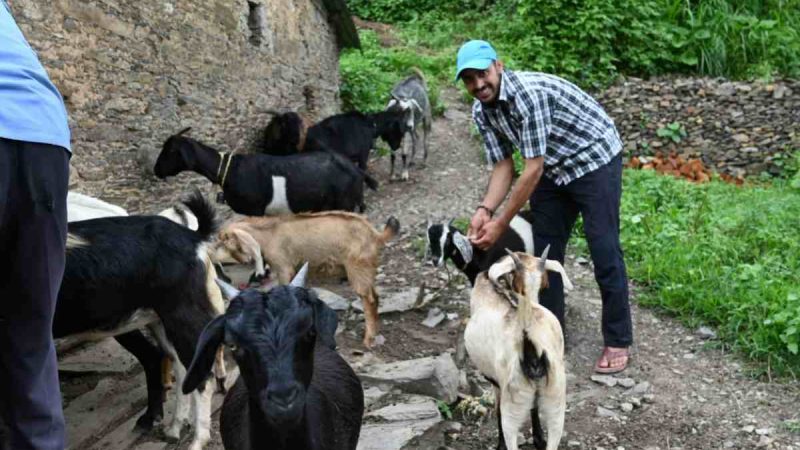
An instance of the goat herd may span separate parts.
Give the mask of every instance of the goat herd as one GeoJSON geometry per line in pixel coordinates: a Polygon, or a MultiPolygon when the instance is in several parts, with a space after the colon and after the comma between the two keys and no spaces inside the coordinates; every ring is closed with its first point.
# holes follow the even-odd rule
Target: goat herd
{"type": "MultiPolygon", "coordinates": [[[[180,133],[167,138],[153,171],[161,179],[187,170],[199,173],[222,188],[224,200],[234,212],[247,216],[218,228],[215,208],[198,192],[156,216],[128,216],[124,209],[72,192],[68,199],[69,227],[66,268],[54,319],[54,336],[93,339],[112,336],[144,366],[149,401],[136,426],[149,430],[163,418],[162,396],[172,377],[162,378],[162,361],[171,361],[174,377],[183,394],[178,393],[172,421],[165,429],[166,436],[178,439],[184,423],[193,420],[192,450],[201,450],[210,439],[211,395],[216,388],[223,389],[226,375],[223,348],[232,354],[242,374],[226,395],[221,415],[221,433],[225,449],[356,449],[365,405],[360,379],[336,350],[337,314],[304,285],[309,274],[346,277],[365,307],[364,345],[371,348],[378,334],[378,297],[374,286],[381,249],[399,230],[399,222],[391,216],[379,232],[363,216],[363,184],[376,189],[377,182],[365,172],[368,153],[379,135],[392,147],[392,174],[394,178],[394,151],[402,147],[403,136],[410,133],[416,149],[420,129],[425,157],[431,121],[423,77],[414,74],[394,87],[387,110],[373,114],[350,113],[332,117],[312,126],[295,113],[276,114],[264,133],[270,154],[227,155],[180,133]],[[254,265],[252,281],[261,285],[269,276],[265,260],[278,285],[239,291],[226,282],[221,263],[234,262],[254,265]],[[155,342],[144,336],[147,327],[155,342]],[[212,371],[218,386],[209,382],[212,371]]],[[[538,304],[538,291],[547,284],[546,271],[560,272],[567,287],[571,286],[559,262],[533,256],[531,217],[518,216],[496,246],[488,251],[473,248],[466,236],[450,224],[428,224],[428,250],[435,265],[451,260],[472,282],[471,316],[465,331],[465,342],[472,361],[495,387],[501,448],[517,450],[517,434],[528,417],[532,418],[536,448],[557,449],[564,423],[566,383],[561,326],[553,314],[538,304]]],[[[408,179],[408,155],[402,151],[402,179],[408,179]]]]}

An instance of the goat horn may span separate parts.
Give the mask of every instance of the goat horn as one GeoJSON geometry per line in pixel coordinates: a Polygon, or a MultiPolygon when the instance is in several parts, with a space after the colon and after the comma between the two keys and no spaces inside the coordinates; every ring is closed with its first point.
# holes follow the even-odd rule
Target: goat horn
{"type": "Polygon", "coordinates": [[[520,270],[524,267],[521,261],[517,255],[513,252],[507,248],[505,248],[506,253],[507,252],[514,262],[515,266],[515,270],[520,270]]]}
{"type": "Polygon", "coordinates": [[[291,286],[300,287],[305,287],[306,280],[308,271],[308,262],[305,262],[304,264],[292,280],[290,284],[291,286]]]}
{"type": "Polygon", "coordinates": [[[456,219],[454,218],[452,219],[448,222],[448,227],[452,227],[454,223],[454,222],[456,219]]]}
{"type": "Polygon", "coordinates": [[[222,280],[218,278],[215,278],[215,281],[220,288],[224,296],[229,300],[233,299],[239,295],[240,291],[231,285],[222,280]]]}
{"type": "Polygon", "coordinates": [[[549,252],[550,245],[547,245],[542,254],[540,257],[539,264],[538,268],[540,272],[544,273],[547,259],[547,256],[549,252]]]}
{"type": "Polygon", "coordinates": [[[180,136],[187,132],[191,130],[192,127],[186,127],[177,133],[176,136],[180,136]]]}

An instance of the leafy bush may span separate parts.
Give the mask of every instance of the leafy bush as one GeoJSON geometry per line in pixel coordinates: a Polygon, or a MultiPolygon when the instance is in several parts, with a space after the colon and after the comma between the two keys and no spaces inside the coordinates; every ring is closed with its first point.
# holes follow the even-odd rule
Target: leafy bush
{"type": "Polygon", "coordinates": [[[694,73],[735,78],[778,75],[800,77],[800,0],[531,0],[469,0],[465,2],[421,0],[348,0],[357,16],[399,24],[406,45],[424,48],[448,55],[452,67],[457,46],[465,40],[479,38],[490,40],[511,68],[550,72],[566,77],[585,87],[600,86],[612,80],[620,73],[632,75],[650,75],[675,72],[694,73]]]}
{"type": "Polygon", "coordinates": [[[430,100],[434,114],[442,114],[444,109],[439,97],[440,84],[436,77],[448,68],[449,62],[447,56],[425,55],[404,46],[389,48],[381,47],[374,31],[362,30],[359,33],[362,49],[350,49],[343,51],[340,57],[340,70],[341,80],[340,93],[345,110],[373,111],[382,110],[387,103],[390,91],[395,83],[409,75],[414,67],[419,68],[425,76],[430,100]]]}

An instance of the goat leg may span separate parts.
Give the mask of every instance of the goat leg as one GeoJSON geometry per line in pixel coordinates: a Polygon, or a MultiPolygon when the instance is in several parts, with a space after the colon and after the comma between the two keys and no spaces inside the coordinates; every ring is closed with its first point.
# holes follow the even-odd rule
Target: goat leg
{"type": "Polygon", "coordinates": [[[496,387],[494,388],[495,400],[495,413],[497,418],[498,438],[498,444],[495,450],[507,450],[503,432],[502,421],[502,415],[500,406],[501,404],[501,391],[496,387]]]}
{"type": "Polygon", "coordinates": [[[392,150],[390,154],[390,178],[391,180],[395,180],[397,179],[395,173],[395,164],[396,154],[394,150],[392,150]]]}
{"type": "Polygon", "coordinates": [[[114,337],[120,344],[124,348],[136,357],[144,369],[146,379],[148,403],[145,413],[137,419],[135,427],[139,429],[150,430],[156,422],[160,422],[163,417],[163,404],[164,389],[160,371],[162,359],[164,355],[160,349],[150,343],[139,330],[135,330],[114,337]]]}
{"type": "Polygon", "coordinates": [[[532,408],[530,412],[531,416],[532,430],[533,446],[538,450],[545,450],[547,445],[547,441],[544,436],[544,430],[543,430],[539,416],[538,406],[535,405],[533,409],[532,408]]]}

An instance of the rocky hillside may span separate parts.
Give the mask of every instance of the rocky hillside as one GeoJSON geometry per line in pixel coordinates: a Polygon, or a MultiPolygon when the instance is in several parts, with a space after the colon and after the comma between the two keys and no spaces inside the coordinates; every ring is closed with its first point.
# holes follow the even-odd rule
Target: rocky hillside
{"type": "Polygon", "coordinates": [[[651,155],[660,150],[666,154],[675,151],[684,158],[700,157],[709,169],[733,175],[758,175],[765,171],[775,176],[782,174],[781,161],[787,151],[800,149],[800,82],[794,81],[758,82],[752,83],[700,78],[658,78],[650,80],[626,78],[596,96],[617,123],[629,155],[651,155]],[[658,131],[674,123],[673,130],[661,131],[666,136],[658,136],[658,131]]]}

